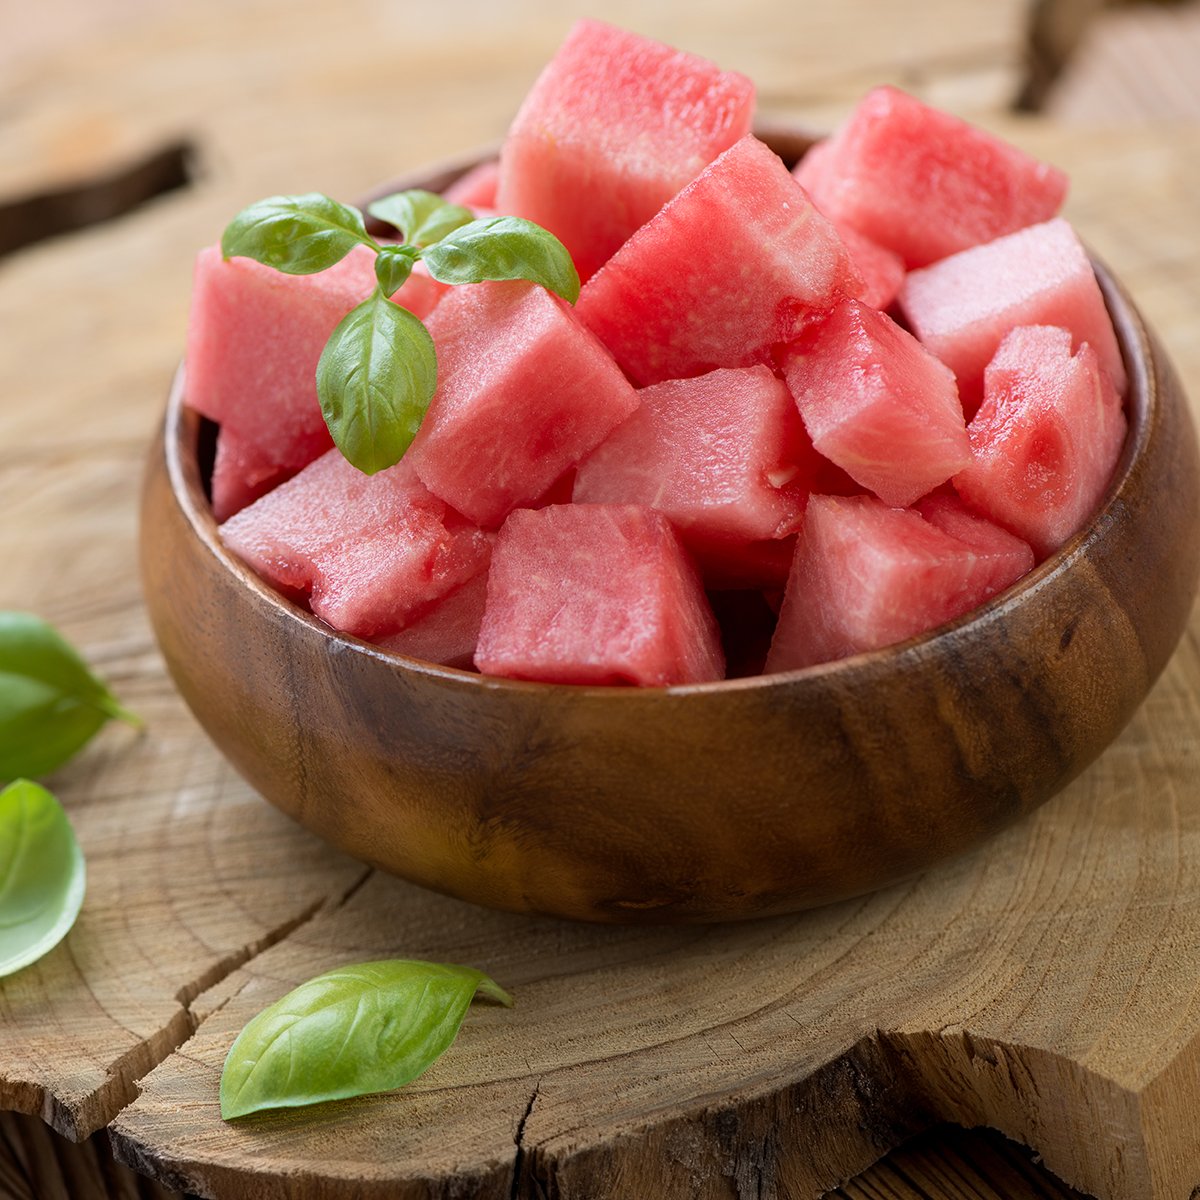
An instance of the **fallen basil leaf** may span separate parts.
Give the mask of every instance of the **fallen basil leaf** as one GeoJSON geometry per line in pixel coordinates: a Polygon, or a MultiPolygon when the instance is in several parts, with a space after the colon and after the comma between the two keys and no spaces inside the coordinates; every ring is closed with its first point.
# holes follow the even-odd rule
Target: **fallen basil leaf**
{"type": "Polygon", "coordinates": [[[450,233],[473,220],[473,213],[467,208],[449,203],[437,194],[420,189],[412,189],[385,197],[369,205],[368,211],[373,217],[392,225],[402,233],[405,242],[420,247],[426,247],[440,240],[450,233]]]}
{"type": "Polygon", "coordinates": [[[303,275],[319,272],[337,263],[359,244],[378,248],[366,232],[362,215],[356,208],[343,205],[318,192],[295,196],[273,196],[252,204],[237,215],[226,228],[222,237],[221,248],[225,259],[237,256],[247,257],[287,274],[303,275]]]}
{"type": "Polygon", "coordinates": [[[408,960],[387,960],[342,967],[307,981],[255,1016],[240,1033],[226,1057],[220,1084],[221,1115],[226,1121],[268,1108],[296,1107],[332,1100],[393,1090],[422,1074],[452,1043],[476,992],[510,1007],[512,998],[485,974],[472,968],[408,960]]]}
{"type": "Polygon", "coordinates": [[[386,298],[378,288],[372,296],[347,314],[333,332],[319,360],[316,380],[321,409],[336,446],[354,466],[368,475],[396,464],[414,438],[436,388],[437,362],[432,339],[419,318],[386,298]]]}
{"type": "Polygon", "coordinates": [[[524,279],[539,284],[573,304],[578,297],[580,286],[578,274],[567,250],[553,234],[533,222],[517,217],[504,216],[473,221],[426,249],[422,257],[431,275],[439,281],[450,284],[475,283],[490,280],[524,279]]]}
{"type": "Polygon", "coordinates": [[[8,975],[36,961],[58,944],[74,924],[84,898],[86,875],[85,862],[68,818],[55,797],[38,784],[20,778],[0,791],[0,976],[8,975]]]}
{"type": "Polygon", "coordinates": [[[416,249],[408,246],[385,246],[380,250],[375,263],[375,273],[380,289],[385,297],[391,297],[405,282],[411,273],[417,254],[416,249]]]}
{"type": "Polygon", "coordinates": [[[0,781],[38,776],[52,771],[79,751],[109,719],[117,718],[139,726],[138,718],[123,708],[107,688],[91,672],[77,652],[48,624],[30,613],[0,612],[0,781]]]}

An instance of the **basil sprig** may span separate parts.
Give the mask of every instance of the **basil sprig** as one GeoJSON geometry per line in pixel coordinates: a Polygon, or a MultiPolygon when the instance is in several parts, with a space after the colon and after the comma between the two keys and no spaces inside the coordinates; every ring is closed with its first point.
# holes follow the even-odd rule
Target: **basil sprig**
{"type": "Polygon", "coordinates": [[[288,274],[310,274],[329,268],[361,244],[376,253],[377,288],[371,296],[346,316],[330,337],[317,370],[317,393],[334,443],[353,465],[368,475],[396,464],[411,443],[436,389],[436,354],[421,321],[390,301],[420,261],[435,280],[449,284],[522,279],[538,284],[574,304],[581,285],[568,251],[554,235],[530,221],[510,216],[475,220],[469,210],[416,188],[371,203],[369,213],[399,230],[401,243],[379,243],[367,233],[361,211],[318,194],[270,197],[246,208],[227,227],[222,238],[223,257],[244,256],[288,274]],[[406,315],[397,318],[386,310],[397,309],[406,315]]]}
{"type": "Polygon", "coordinates": [[[66,814],[52,794],[37,784],[21,778],[0,791],[0,976],[9,975],[40,958],[60,942],[75,922],[85,896],[86,872],[83,856],[66,814]]]}
{"type": "Polygon", "coordinates": [[[392,1090],[421,1075],[452,1043],[476,993],[509,1007],[513,999],[485,974],[472,968],[410,960],[387,960],[341,967],[307,981],[258,1014],[245,1026],[229,1050],[220,1082],[221,1116],[228,1121],[265,1109],[299,1106],[392,1090]]]}
{"type": "Polygon", "coordinates": [[[141,724],[92,673],[77,652],[48,624],[30,613],[0,612],[0,782],[50,773],[77,753],[109,719],[119,719],[137,726],[141,724]]]}

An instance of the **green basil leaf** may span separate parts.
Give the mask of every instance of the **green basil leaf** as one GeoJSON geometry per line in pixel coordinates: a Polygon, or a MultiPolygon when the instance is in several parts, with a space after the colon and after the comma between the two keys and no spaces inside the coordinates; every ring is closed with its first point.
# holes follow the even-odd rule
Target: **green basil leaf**
{"type": "Polygon", "coordinates": [[[412,189],[385,197],[369,205],[368,210],[371,215],[396,227],[403,235],[406,242],[421,247],[437,242],[450,233],[473,220],[473,213],[467,208],[449,203],[437,194],[419,189],[412,189]]]}
{"type": "Polygon", "coordinates": [[[396,464],[414,437],[436,389],[437,361],[432,339],[418,317],[387,299],[379,290],[345,316],[331,336],[319,360],[316,383],[321,408],[335,444],[352,464],[368,475],[396,464]]]}
{"type": "Polygon", "coordinates": [[[375,263],[375,272],[380,289],[386,297],[391,297],[404,283],[410,275],[418,253],[415,247],[403,246],[385,246],[380,250],[375,263]]]}
{"type": "Polygon", "coordinates": [[[223,257],[245,256],[285,273],[299,275],[319,272],[337,263],[359,244],[375,247],[375,243],[366,233],[362,215],[357,209],[340,204],[318,192],[297,196],[273,196],[251,205],[238,214],[224,231],[221,244],[223,257]]]}
{"type": "Polygon", "coordinates": [[[226,1058],[220,1084],[221,1115],[226,1121],[268,1108],[292,1107],[392,1090],[421,1075],[452,1043],[476,992],[509,1007],[511,997],[485,974],[472,968],[407,960],[388,960],[341,967],[306,982],[255,1016],[238,1035],[226,1058]]]}
{"type": "Polygon", "coordinates": [[[21,778],[0,791],[0,976],[8,975],[39,959],[60,942],[73,925],[82,905],[86,883],[86,865],[68,818],[55,797],[37,784],[21,778]]]}
{"type": "Polygon", "coordinates": [[[139,726],[140,720],[121,706],[109,690],[93,675],[77,652],[48,624],[31,614],[0,611],[0,781],[41,775],[52,771],[77,753],[109,719],[117,718],[139,726]]]}
{"type": "Polygon", "coordinates": [[[578,297],[580,286],[578,274],[567,250],[554,235],[531,221],[510,216],[474,220],[427,249],[422,255],[431,275],[439,281],[451,284],[474,283],[489,280],[525,279],[541,285],[573,304],[578,297]]]}

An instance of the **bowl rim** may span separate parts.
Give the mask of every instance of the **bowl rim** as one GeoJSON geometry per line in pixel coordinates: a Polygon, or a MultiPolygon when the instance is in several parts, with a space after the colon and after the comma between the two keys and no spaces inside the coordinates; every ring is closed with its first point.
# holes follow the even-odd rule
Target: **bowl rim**
{"type": "Polygon", "coordinates": [[[487,675],[407,656],[335,629],[276,591],[223,545],[202,478],[197,451],[203,418],[186,404],[186,362],[181,360],[171,384],[163,424],[164,453],[171,490],[190,529],[210,554],[249,590],[257,602],[274,610],[278,616],[328,640],[339,651],[364,655],[394,669],[398,668],[457,687],[603,698],[603,703],[637,703],[666,695],[673,697],[713,696],[760,689],[789,689],[833,675],[848,681],[877,678],[880,668],[890,662],[899,669],[936,654],[946,638],[958,639],[969,625],[988,626],[1025,604],[1097,544],[1116,521],[1115,507],[1158,422],[1162,404],[1153,367],[1154,353],[1143,319],[1126,290],[1102,262],[1089,251],[1089,257],[1117,338],[1129,381],[1122,402],[1128,425],[1121,453],[1101,500],[1086,523],[1065,544],[1006,589],[963,615],[899,642],[849,656],[792,670],[698,683],[651,687],[624,687],[542,682],[487,675]]]}

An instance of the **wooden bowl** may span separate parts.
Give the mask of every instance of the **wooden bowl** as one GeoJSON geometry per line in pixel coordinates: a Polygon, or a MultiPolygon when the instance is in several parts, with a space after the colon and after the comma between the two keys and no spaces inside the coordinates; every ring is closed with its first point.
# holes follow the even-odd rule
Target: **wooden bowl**
{"type": "MultiPolygon", "coordinates": [[[[202,423],[185,405],[183,375],[176,380],[146,478],[142,512],[142,572],[150,616],[172,675],[201,724],[246,779],[271,802],[350,855],[432,888],[497,908],[612,922],[698,922],[781,913],[837,900],[897,881],[976,844],[1045,801],[1084,769],[1122,729],[1164,666],[1186,625],[1200,570],[1200,463],[1186,400],[1161,348],[1116,280],[1096,265],[1130,375],[1130,434],[1107,498],[1089,526],[1012,589],[960,620],[903,644],[835,663],[774,676],[660,690],[583,688],[499,680],[406,659],[334,632],[275,593],[223,548],[206,498],[200,463],[202,423]]],[[[444,171],[402,184],[441,187],[444,171]]],[[[804,146],[775,137],[777,150],[804,146]]]]}

